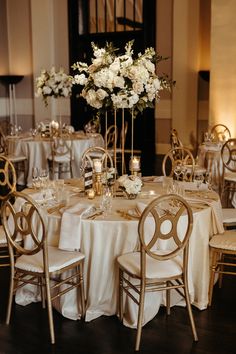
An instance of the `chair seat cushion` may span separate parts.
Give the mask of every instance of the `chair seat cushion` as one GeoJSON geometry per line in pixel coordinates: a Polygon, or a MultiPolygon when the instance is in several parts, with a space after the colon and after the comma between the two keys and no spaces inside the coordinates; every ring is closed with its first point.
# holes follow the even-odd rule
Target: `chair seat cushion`
{"type": "Polygon", "coordinates": [[[224,175],[224,180],[229,181],[236,182],[236,173],[232,172],[226,172],[224,175]]]}
{"type": "MultiPolygon", "coordinates": [[[[70,157],[69,155],[64,155],[62,156],[56,156],[54,157],[54,161],[57,163],[70,163],[70,161],[74,159],[72,158],[71,160],[70,157]]],[[[52,156],[49,156],[48,159],[52,161],[52,156]]]]}
{"type": "MultiPolygon", "coordinates": [[[[76,251],[65,251],[61,250],[56,247],[49,246],[48,249],[49,268],[49,272],[54,272],[81,260],[86,257],[81,253],[76,251]]],[[[41,273],[43,272],[43,255],[42,251],[41,251],[34,255],[23,255],[19,257],[16,262],[16,267],[19,269],[41,273]]]]}
{"type": "Polygon", "coordinates": [[[16,156],[11,154],[10,154],[6,156],[12,163],[15,163],[25,161],[27,158],[23,155],[16,156]]]}
{"type": "Polygon", "coordinates": [[[218,234],[212,237],[209,243],[211,247],[220,249],[227,250],[236,251],[236,231],[232,230],[228,230],[223,233],[225,234],[218,234]]]}
{"type": "Polygon", "coordinates": [[[5,232],[2,225],[0,225],[0,245],[4,245],[8,242],[7,241],[6,237],[5,232]]]}
{"type": "MultiPolygon", "coordinates": [[[[170,259],[172,260],[159,261],[147,255],[146,258],[146,279],[159,279],[172,277],[182,275],[182,262],[181,257],[177,257],[170,259]]],[[[134,252],[119,256],[117,260],[119,265],[130,273],[135,276],[140,277],[140,252],[134,252]]],[[[160,254],[160,251],[157,253],[160,254]]]]}
{"type": "Polygon", "coordinates": [[[223,223],[236,223],[236,208],[224,208],[222,209],[223,223]]]}
{"type": "MultiPolygon", "coordinates": [[[[3,247],[7,246],[7,241],[4,229],[2,225],[0,225],[0,246],[5,246],[3,247]]],[[[16,241],[20,242],[22,240],[20,236],[18,235],[16,239],[16,241]]]]}

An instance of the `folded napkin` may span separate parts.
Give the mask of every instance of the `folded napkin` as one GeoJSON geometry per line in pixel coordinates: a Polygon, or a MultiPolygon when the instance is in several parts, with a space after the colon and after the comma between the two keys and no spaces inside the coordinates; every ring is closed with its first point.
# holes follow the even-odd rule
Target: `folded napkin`
{"type": "Polygon", "coordinates": [[[182,185],[185,190],[196,191],[201,190],[199,191],[206,190],[208,189],[208,185],[204,183],[202,183],[199,187],[198,189],[197,184],[196,182],[192,182],[180,181],[181,182],[177,182],[181,185],[182,185]]]}
{"type": "Polygon", "coordinates": [[[211,207],[212,226],[212,230],[213,234],[219,233],[223,233],[224,232],[223,221],[222,209],[221,205],[220,200],[216,200],[203,198],[198,198],[200,197],[195,198],[191,197],[192,198],[186,197],[185,199],[191,204],[202,204],[211,207]]]}
{"type": "Polygon", "coordinates": [[[78,203],[70,207],[65,209],[62,215],[59,245],[60,250],[61,249],[73,251],[71,250],[79,250],[81,242],[81,218],[90,212],[92,212],[95,207],[96,206],[86,203],[78,203]]]}

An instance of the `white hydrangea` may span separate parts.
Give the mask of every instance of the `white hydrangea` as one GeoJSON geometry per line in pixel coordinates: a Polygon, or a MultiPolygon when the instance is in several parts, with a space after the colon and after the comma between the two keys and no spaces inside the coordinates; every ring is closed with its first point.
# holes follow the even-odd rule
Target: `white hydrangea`
{"type": "MultiPolygon", "coordinates": [[[[86,63],[78,62],[73,65],[73,69],[78,70],[80,73],[74,76],[73,84],[84,86],[81,96],[85,98],[88,104],[94,107],[99,107],[103,110],[112,109],[127,108],[136,113],[141,111],[159,98],[159,91],[171,85],[170,81],[167,77],[159,78],[155,72],[156,68],[155,62],[156,54],[153,48],[147,48],[143,54],[139,53],[136,59],[133,56],[133,40],[125,45],[125,54],[117,55],[117,51],[110,42],[104,48],[100,48],[92,43],[94,57],[90,66],[86,63]]],[[[162,57],[158,56],[158,61],[162,61],[162,57]]]]}

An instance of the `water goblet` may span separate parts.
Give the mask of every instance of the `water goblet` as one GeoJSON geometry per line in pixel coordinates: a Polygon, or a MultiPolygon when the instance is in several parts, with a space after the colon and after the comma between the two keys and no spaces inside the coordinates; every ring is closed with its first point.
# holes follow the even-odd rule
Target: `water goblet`
{"type": "Polygon", "coordinates": [[[103,215],[106,216],[111,212],[112,206],[112,192],[110,188],[108,187],[104,187],[103,192],[102,199],[100,207],[103,212],[103,215]]]}
{"type": "Polygon", "coordinates": [[[206,172],[205,175],[205,182],[208,188],[208,190],[212,190],[212,173],[210,172],[206,172]]]}
{"type": "Polygon", "coordinates": [[[32,170],[32,186],[35,190],[36,189],[38,188],[39,176],[39,169],[37,167],[33,167],[32,170]]]}
{"type": "Polygon", "coordinates": [[[197,174],[195,175],[194,176],[194,180],[196,183],[198,191],[199,190],[201,186],[202,182],[203,184],[204,178],[203,174],[197,174]]]}
{"type": "Polygon", "coordinates": [[[179,180],[180,176],[182,173],[182,166],[179,164],[177,164],[174,169],[174,173],[176,177],[177,181],[179,180]]]}

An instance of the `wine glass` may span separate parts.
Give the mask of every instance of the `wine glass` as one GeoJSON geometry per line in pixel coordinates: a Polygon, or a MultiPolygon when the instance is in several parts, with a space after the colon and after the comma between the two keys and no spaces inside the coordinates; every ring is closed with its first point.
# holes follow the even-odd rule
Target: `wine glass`
{"type": "Polygon", "coordinates": [[[36,189],[37,189],[39,180],[39,169],[37,167],[33,167],[32,170],[32,187],[36,189]]]}
{"type": "Polygon", "coordinates": [[[182,166],[179,164],[177,164],[174,169],[174,173],[176,177],[177,181],[179,181],[180,176],[182,173],[182,166]]]}
{"type": "Polygon", "coordinates": [[[212,173],[210,172],[206,172],[205,175],[205,182],[208,187],[208,190],[212,190],[212,173]]]}
{"type": "Polygon", "coordinates": [[[198,191],[199,190],[202,183],[203,183],[204,179],[204,178],[203,174],[197,174],[195,175],[194,176],[194,180],[196,183],[198,191]]]}

